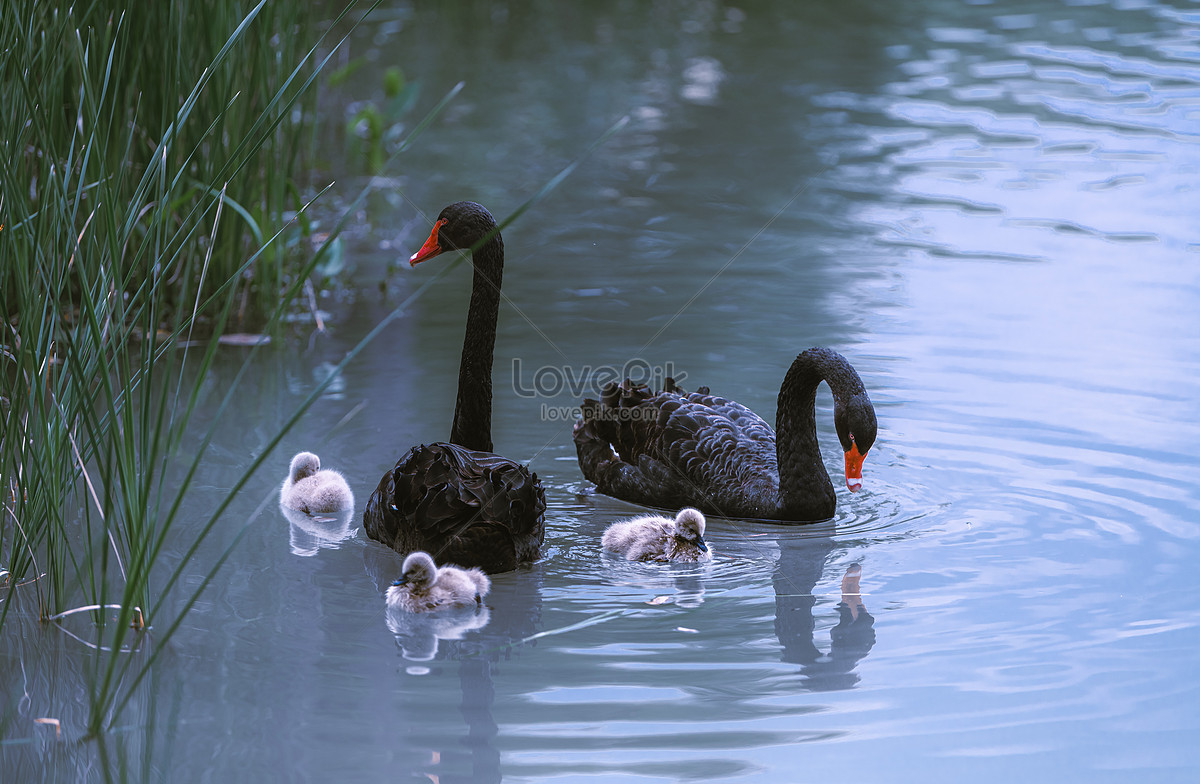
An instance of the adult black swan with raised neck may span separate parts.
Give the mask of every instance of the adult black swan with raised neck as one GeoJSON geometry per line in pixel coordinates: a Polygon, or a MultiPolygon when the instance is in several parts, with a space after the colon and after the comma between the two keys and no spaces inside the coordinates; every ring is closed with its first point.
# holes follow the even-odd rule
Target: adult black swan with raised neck
{"type": "Polygon", "coordinates": [[[584,400],[581,419],[575,424],[574,437],[581,471],[602,493],[640,504],[669,508],[691,506],[716,516],[802,522],[823,520],[834,516],[837,496],[822,461],[816,430],[815,403],[818,385],[825,380],[833,393],[835,429],[845,455],[845,477],[850,491],[860,489],[863,460],[877,437],[876,415],[859,375],[841,354],[827,348],[811,348],[796,356],[779,391],[775,432],[763,419],[739,403],[701,391],[687,395],[668,382],[666,391],[654,392],[630,383],[606,385],[600,400],[584,400]]]}
{"type": "Polygon", "coordinates": [[[544,538],[545,493],[536,475],[523,465],[493,453],[490,428],[492,393],[491,375],[505,251],[495,220],[483,206],[470,202],[458,202],[443,209],[426,243],[409,259],[412,267],[447,251],[471,250],[474,271],[450,442],[415,446],[384,475],[365,508],[363,523],[368,536],[404,554],[419,550],[430,553],[438,563],[480,568],[489,573],[505,572],[538,558],[544,538]]]}

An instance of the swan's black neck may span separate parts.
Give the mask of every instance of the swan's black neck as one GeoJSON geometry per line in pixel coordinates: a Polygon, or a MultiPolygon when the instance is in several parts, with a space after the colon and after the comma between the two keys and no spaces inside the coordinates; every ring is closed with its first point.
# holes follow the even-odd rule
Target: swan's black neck
{"type": "Polygon", "coordinates": [[[839,403],[865,391],[856,372],[841,355],[827,348],[811,348],[797,356],[785,377],[778,396],[776,442],[782,508],[788,519],[803,520],[818,520],[830,518],[836,509],[836,495],[823,462],[817,437],[815,414],[816,389],[823,380],[829,384],[837,408],[839,403]]]}
{"type": "Polygon", "coordinates": [[[457,400],[450,438],[450,442],[472,450],[493,452],[491,436],[492,370],[504,260],[503,242],[500,234],[496,235],[473,253],[474,275],[460,367],[457,400]]]}

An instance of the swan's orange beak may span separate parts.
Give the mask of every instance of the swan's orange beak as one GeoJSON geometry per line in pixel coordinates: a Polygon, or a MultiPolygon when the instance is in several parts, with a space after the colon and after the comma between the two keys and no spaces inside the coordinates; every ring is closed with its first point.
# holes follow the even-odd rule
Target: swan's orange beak
{"type": "Polygon", "coordinates": [[[852,444],[851,449],[845,452],[845,474],[847,485],[851,492],[856,492],[862,487],[862,466],[865,459],[865,454],[860,453],[856,444],[852,444]]]}
{"type": "Polygon", "coordinates": [[[411,256],[409,261],[410,267],[434,257],[443,252],[438,240],[439,232],[440,229],[446,222],[445,218],[436,222],[430,235],[424,244],[416,253],[411,256]]]}

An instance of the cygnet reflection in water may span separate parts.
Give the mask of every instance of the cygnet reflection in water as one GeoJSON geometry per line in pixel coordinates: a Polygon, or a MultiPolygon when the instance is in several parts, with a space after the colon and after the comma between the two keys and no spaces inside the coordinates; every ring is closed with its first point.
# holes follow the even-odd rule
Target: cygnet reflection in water
{"type": "Polygon", "coordinates": [[[357,523],[353,507],[327,514],[312,515],[280,505],[280,510],[289,523],[290,535],[290,549],[292,554],[304,557],[313,556],[321,549],[338,549],[344,541],[355,537],[357,530],[357,523]]]}
{"type": "Polygon", "coordinates": [[[440,640],[461,640],[468,632],[485,628],[490,621],[490,609],[486,605],[453,607],[445,608],[437,612],[415,613],[407,611],[396,605],[389,603],[385,615],[387,627],[395,637],[405,659],[412,661],[431,661],[436,657],[440,640]]]}

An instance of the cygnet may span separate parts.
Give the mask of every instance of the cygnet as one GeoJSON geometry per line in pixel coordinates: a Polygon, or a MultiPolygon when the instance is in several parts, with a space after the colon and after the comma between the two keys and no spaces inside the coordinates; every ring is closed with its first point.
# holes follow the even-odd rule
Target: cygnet
{"type": "Polygon", "coordinates": [[[310,514],[327,513],[353,508],[354,497],[344,477],[336,471],[329,469],[321,470],[319,456],[310,452],[300,452],[292,458],[288,475],[281,487],[280,502],[285,507],[310,514]]]}
{"type": "Polygon", "coordinates": [[[622,555],[629,560],[664,562],[695,562],[710,559],[712,554],[704,540],[705,519],[702,513],[696,509],[688,507],[681,510],[673,520],[662,516],[650,515],[614,523],[603,533],[602,546],[606,549],[622,555]]]}
{"type": "Polygon", "coordinates": [[[480,604],[490,589],[490,580],[482,570],[476,567],[465,569],[450,565],[438,567],[430,555],[422,551],[414,551],[404,559],[402,576],[386,592],[387,607],[417,613],[426,612],[448,607],[460,607],[480,604]]]}

